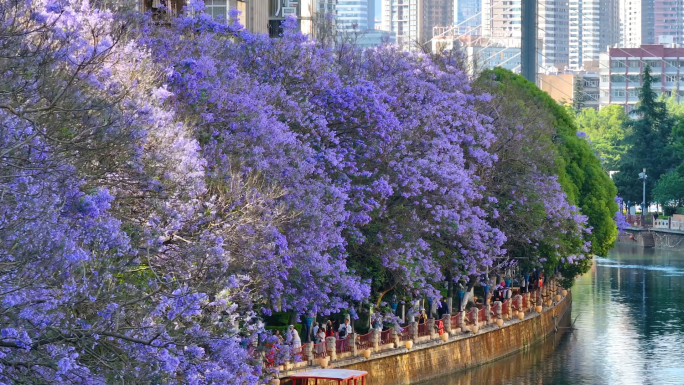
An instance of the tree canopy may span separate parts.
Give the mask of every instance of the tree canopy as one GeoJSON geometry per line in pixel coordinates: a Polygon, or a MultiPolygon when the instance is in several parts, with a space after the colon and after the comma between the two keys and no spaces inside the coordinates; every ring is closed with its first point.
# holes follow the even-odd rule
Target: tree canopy
{"type": "Polygon", "coordinates": [[[214,22],[201,1],[190,1],[192,12],[160,25],[146,16],[114,13],[79,0],[0,2],[0,206],[0,288],[3,311],[0,315],[0,382],[67,384],[137,383],[254,384],[270,382],[275,370],[263,367],[263,357],[278,341],[264,330],[263,317],[280,310],[303,316],[347,311],[392,289],[409,298],[439,298],[443,281],[486,282],[489,274],[503,274],[513,267],[554,269],[559,265],[569,279],[585,270],[592,252],[603,255],[614,240],[614,189],[587,143],[578,137],[573,121],[553,100],[520,77],[501,70],[476,87],[453,55],[414,54],[389,45],[363,50],[313,41],[298,31],[296,18],[286,19],[280,39],[246,32],[233,11],[230,23],[214,22]]]}
{"type": "Polygon", "coordinates": [[[626,149],[624,141],[626,125],[629,120],[629,116],[625,112],[623,106],[619,105],[608,105],[597,111],[591,108],[582,109],[576,118],[579,132],[584,132],[592,150],[599,156],[602,165],[605,171],[617,171],[619,166],[620,160],[626,149]]]}
{"type": "Polygon", "coordinates": [[[653,188],[656,182],[660,177],[678,164],[676,155],[668,145],[675,121],[669,112],[665,101],[660,100],[652,88],[653,76],[651,76],[651,69],[647,66],[644,70],[642,87],[639,94],[639,103],[633,113],[637,118],[626,123],[627,131],[624,141],[627,148],[619,163],[619,173],[615,174],[614,178],[620,197],[627,201],[636,202],[642,202],[643,189],[642,182],[637,176],[645,168],[648,176],[646,184],[646,204],[653,202],[653,188]]]}

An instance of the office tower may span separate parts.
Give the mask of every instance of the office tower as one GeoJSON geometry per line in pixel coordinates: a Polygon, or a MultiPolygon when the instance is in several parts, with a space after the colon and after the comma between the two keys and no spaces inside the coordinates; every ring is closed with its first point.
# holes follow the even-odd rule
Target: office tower
{"type": "Polygon", "coordinates": [[[482,36],[496,41],[507,47],[520,47],[521,31],[521,0],[509,0],[505,1],[495,0],[482,0],[482,5],[481,9],[482,15],[482,36]]]}
{"type": "Polygon", "coordinates": [[[396,38],[397,43],[408,49],[416,49],[419,43],[426,44],[432,37],[433,27],[447,27],[453,25],[453,0],[382,0],[382,30],[389,31],[393,33],[396,38]]]}
{"type": "Polygon", "coordinates": [[[479,34],[480,27],[482,23],[482,0],[456,0],[455,5],[454,23],[458,26],[459,33],[466,34],[479,34]]]}
{"type": "Polygon", "coordinates": [[[585,62],[597,62],[601,52],[605,52],[609,46],[620,44],[620,32],[619,3],[614,0],[570,0],[569,4],[570,10],[570,24],[569,28],[570,34],[569,40],[570,48],[569,56],[570,60],[569,65],[570,69],[579,69],[585,66],[585,62]]]}
{"type": "Polygon", "coordinates": [[[538,44],[538,48],[541,52],[542,58],[541,66],[544,71],[548,71],[553,67],[562,70],[569,65],[569,9],[567,1],[549,0],[538,0],[538,36],[540,40],[538,44]]]}
{"type": "MultiPolygon", "coordinates": [[[[363,31],[369,29],[373,29],[373,26],[368,24],[369,16],[369,0],[338,0],[336,8],[337,14],[337,27],[342,30],[348,30],[353,29],[357,31],[363,31]]],[[[371,10],[371,14],[375,13],[371,10]]]]}
{"type": "Polygon", "coordinates": [[[451,27],[454,23],[454,4],[453,0],[423,0],[423,17],[421,37],[421,42],[426,42],[433,38],[433,27],[451,27]]]}
{"type": "Polygon", "coordinates": [[[620,15],[623,28],[622,46],[634,48],[649,44],[684,44],[684,6],[681,1],[663,0],[623,0],[620,15]]]}

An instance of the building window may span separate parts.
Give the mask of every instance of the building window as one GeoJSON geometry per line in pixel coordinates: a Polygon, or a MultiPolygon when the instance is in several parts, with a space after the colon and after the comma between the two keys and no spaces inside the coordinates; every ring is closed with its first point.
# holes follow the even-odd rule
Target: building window
{"type": "Polygon", "coordinates": [[[206,13],[211,14],[212,18],[217,19],[226,20],[228,16],[227,0],[205,0],[206,9],[206,13]]]}
{"type": "Polygon", "coordinates": [[[640,61],[638,60],[629,60],[628,63],[629,67],[632,68],[639,68],[640,66],[640,61]]]}
{"type": "Polygon", "coordinates": [[[611,63],[611,67],[614,68],[625,68],[625,62],[622,60],[612,60],[611,63]]]}
{"type": "Polygon", "coordinates": [[[641,75],[628,75],[628,81],[631,83],[641,83],[641,75]]]}
{"type": "Polygon", "coordinates": [[[677,76],[675,75],[666,75],[665,77],[665,81],[669,83],[672,83],[677,82],[677,76]]]}
{"type": "Polygon", "coordinates": [[[626,93],[624,89],[615,89],[611,91],[611,95],[614,97],[625,97],[626,95],[626,93]]]}
{"type": "Polygon", "coordinates": [[[611,82],[616,83],[622,83],[626,82],[626,77],[623,75],[611,75],[611,82]]]}
{"type": "Polygon", "coordinates": [[[639,97],[639,89],[629,89],[628,91],[628,95],[630,98],[635,97],[639,97]]]}

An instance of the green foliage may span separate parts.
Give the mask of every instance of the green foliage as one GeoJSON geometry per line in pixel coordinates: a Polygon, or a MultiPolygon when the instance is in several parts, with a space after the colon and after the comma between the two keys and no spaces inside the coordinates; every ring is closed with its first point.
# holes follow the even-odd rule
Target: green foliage
{"type": "Polygon", "coordinates": [[[601,159],[601,163],[605,171],[611,171],[618,170],[620,159],[626,150],[625,144],[623,143],[625,135],[625,126],[629,119],[622,106],[618,105],[609,105],[598,111],[589,108],[581,111],[577,118],[578,130],[585,133],[592,149],[597,155],[601,159]]]}
{"type": "Polygon", "coordinates": [[[681,206],[684,201],[684,163],[676,169],[662,175],[655,184],[653,192],[654,201],[655,201],[665,206],[681,206]]]}
{"type": "Polygon", "coordinates": [[[613,176],[620,195],[625,201],[642,202],[642,181],[637,177],[644,167],[648,176],[646,190],[646,203],[653,202],[653,189],[657,180],[674,166],[678,164],[673,147],[667,145],[676,122],[667,109],[665,101],[659,101],[651,86],[653,79],[650,68],[646,66],[643,77],[643,85],[640,91],[638,108],[633,112],[638,116],[638,119],[627,122],[628,133],[624,141],[627,146],[626,154],[620,158],[619,172],[613,176]]]}
{"type": "Polygon", "coordinates": [[[663,206],[664,216],[669,217],[677,213],[677,207],[669,206],[663,206]]]}
{"type": "MultiPolygon", "coordinates": [[[[525,99],[527,104],[533,101],[544,107],[553,118],[553,125],[556,129],[556,135],[553,139],[558,155],[555,165],[559,180],[570,202],[578,206],[583,214],[587,216],[589,225],[593,228],[589,239],[592,243],[591,253],[604,256],[613,245],[617,237],[617,230],[613,217],[618,208],[615,202],[616,188],[607,174],[602,168],[599,160],[590,147],[587,141],[577,135],[577,127],[572,115],[547,94],[520,76],[503,69],[497,68],[492,71],[499,82],[505,83],[508,87],[515,85],[527,91],[528,95],[525,99]]],[[[572,278],[577,274],[587,271],[592,261],[586,260],[576,265],[567,265],[563,267],[572,278]]]]}
{"type": "Polygon", "coordinates": [[[578,114],[584,109],[585,105],[584,100],[585,102],[584,83],[582,76],[576,76],[574,80],[573,93],[573,98],[572,107],[575,113],[578,114]]]}

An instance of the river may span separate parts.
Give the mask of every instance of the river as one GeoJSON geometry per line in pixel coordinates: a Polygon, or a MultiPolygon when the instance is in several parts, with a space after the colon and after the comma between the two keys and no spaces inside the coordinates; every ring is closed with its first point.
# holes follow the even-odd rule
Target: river
{"type": "Polygon", "coordinates": [[[572,289],[573,305],[571,319],[575,328],[561,336],[552,337],[528,350],[495,362],[429,382],[438,385],[493,384],[529,385],[596,384],[684,384],[684,253],[619,245],[605,258],[596,258],[590,271],[577,279],[572,289]]]}

